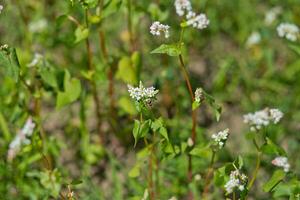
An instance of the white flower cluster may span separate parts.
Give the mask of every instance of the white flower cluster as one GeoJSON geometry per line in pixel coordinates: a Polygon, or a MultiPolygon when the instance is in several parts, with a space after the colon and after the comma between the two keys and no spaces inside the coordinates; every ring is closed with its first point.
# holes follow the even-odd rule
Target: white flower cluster
{"type": "Polygon", "coordinates": [[[187,21],[187,25],[192,26],[195,28],[200,29],[200,30],[204,29],[208,27],[210,21],[209,20],[206,15],[202,13],[198,15],[194,12],[193,11],[189,11],[187,15],[186,16],[187,21]]]}
{"type": "Polygon", "coordinates": [[[212,135],[212,138],[214,141],[219,147],[220,150],[223,146],[224,147],[225,144],[228,138],[229,133],[229,129],[228,128],[224,130],[212,135]]]}
{"type": "Polygon", "coordinates": [[[246,175],[240,173],[239,170],[234,170],[236,171],[231,171],[230,175],[230,179],[229,180],[225,185],[225,189],[228,194],[233,192],[235,188],[238,188],[238,190],[243,191],[245,188],[246,183],[247,185],[247,179],[246,175]]]}
{"type": "Polygon", "coordinates": [[[43,19],[40,19],[36,21],[30,22],[29,27],[29,31],[33,33],[39,33],[43,31],[47,28],[48,23],[46,19],[42,18],[43,19]]]}
{"type": "Polygon", "coordinates": [[[280,157],[276,157],[273,161],[272,159],[272,164],[278,167],[282,167],[283,168],[285,172],[288,172],[290,168],[290,163],[289,165],[287,157],[279,156],[280,157]]]}
{"type": "Polygon", "coordinates": [[[34,67],[38,65],[42,60],[43,62],[44,56],[42,54],[36,53],[35,52],[33,59],[30,63],[27,64],[28,67],[34,67]]]}
{"type": "Polygon", "coordinates": [[[4,7],[2,6],[4,5],[0,5],[0,15],[4,7]]]}
{"type": "Polygon", "coordinates": [[[186,13],[184,12],[188,12],[192,10],[191,2],[188,0],[175,0],[175,3],[174,4],[176,9],[176,13],[180,16],[182,16],[186,13]]]}
{"type": "Polygon", "coordinates": [[[131,97],[132,98],[137,101],[144,100],[146,101],[151,100],[156,96],[159,91],[160,90],[156,90],[153,86],[146,88],[143,85],[141,81],[140,82],[139,87],[134,87],[130,85],[128,85],[128,91],[131,97]]]}
{"type": "Polygon", "coordinates": [[[176,200],[178,199],[174,196],[169,199],[170,200],[176,200]]]}
{"type": "Polygon", "coordinates": [[[299,30],[298,26],[294,25],[296,24],[286,23],[281,23],[277,28],[277,32],[280,37],[284,37],[289,40],[292,41],[296,41],[299,36],[299,30]]]}
{"type": "Polygon", "coordinates": [[[31,136],[34,130],[35,126],[35,125],[33,122],[31,117],[29,117],[26,122],[24,126],[18,133],[15,137],[13,141],[10,143],[7,157],[8,159],[8,161],[12,161],[16,155],[19,151],[22,145],[25,145],[30,144],[30,140],[27,138],[31,136]]]}
{"type": "Polygon", "coordinates": [[[159,23],[161,22],[156,21],[155,22],[154,21],[150,27],[150,33],[154,35],[158,36],[162,33],[164,33],[166,39],[167,38],[169,37],[169,30],[170,26],[159,23]]]}
{"type": "Polygon", "coordinates": [[[261,34],[260,36],[259,32],[255,31],[256,32],[252,32],[251,34],[248,38],[246,44],[247,47],[251,47],[257,44],[261,41],[261,34]]]}
{"type": "Polygon", "coordinates": [[[204,96],[203,92],[204,94],[204,92],[202,88],[197,88],[195,92],[195,100],[197,103],[201,103],[202,100],[203,102],[204,96]]]}
{"type": "Polygon", "coordinates": [[[192,11],[192,6],[190,1],[188,0],[175,0],[175,2],[174,4],[176,9],[176,13],[180,16],[184,16],[182,15],[186,14],[186,22],[188,26],[193,26],[193,27],[201,30],[207,28],[209,24],[209,21],[206,15],[202,13],[198,14],[192,11]]]}
{"type": "Polygon", "coordinates": [[[270,25],[275,21],[277,17],[281,12],[282,11],[281,7],[274,7],[268,11],[265,15],[265,17],[264,21],[266,25],[270,25]]]}
{"type": "Polygon", "coordinates": [[[272,109],[266,108],[263,110],[257,111],[254,113],[249,113],[243,116],[244,118],[244,123],[246,123],[250,125],[251,126],[250,130],[253,131],[259,130],[260,129],[264,126],[268,126],[271,123],[277,124],[281,119],[283,117],[283,113],[280,110],[276,109],[272,109]]]}

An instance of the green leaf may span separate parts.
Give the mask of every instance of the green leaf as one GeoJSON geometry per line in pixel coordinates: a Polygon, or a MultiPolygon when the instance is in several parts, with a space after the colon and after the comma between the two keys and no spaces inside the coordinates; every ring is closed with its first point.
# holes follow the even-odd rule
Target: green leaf
{"type": "Polygon", "coordinates": [[[111,1],[107,1],[107,2],[103,7],[103,9],[101,13],[101,18],[105,18],[117,12],[120,8],[122,4],[122,0],[109,0],[111,1]]]}
{"type": "Polygon", "coordinates": [[[279,146],[274,143],[270,138],[266,138],[267,142],[267,143],[262,146],[261,149],[262,152],[269,155],[286,155],[285,151],[279,146]]]}
{"type": "Polygon", "coordinates": [[[47,84],[54,88],[58,88],[58,85],[56,77],[56,72],[53,68],[43,67],[42,66],[40,73],[42,80],[47,84]]]}
{"type": "Polygon", "coordinates": [[[151,120],[147,120],[141,123],[140,121],[136,120],[135,119],[133,131],[133,135],[135,140],[134,147],[135,147],[139,138],[145,137],[148,133],[150,129],[151,124],[151,120]]]}
{"type": "Polygon", "coordinates": [[[263,185],[263,189],[265,192],[269,192],[281,181],[282,181],[285,176],[285,172],[282,170],[276,170],[273,174],[269,181],[263,185]]]}
{"type": "Polygon", "coordinates": [[[216,103],[215,99],[210,95],[204,91],[203,92],[205,99],[213,110],[215,114],[216,121],[219,121],[221,115],[222,109],[222,107],[216,103]]]}
{"type": "Polygon", "coordinates": [[[215,186],[219,186],[219,187],[223,185],[225,181],[225,175],[226,177],[225,170],[225,166],[224,166],[220,168],[216,170],[215,169],[214,178],[214,183],[217,185],[215,186]]]}
{"type": "Polygon", "coordinates": [[[182,46],[184,45],[180,44],[162,44],[162,45],[150,52],[153,54],[166,54],[170,56],[176,56],[180,55],[182,51],[182,46]]]}
{"type": "Polygon", "coordinates": [[[200,157],[205,158],[210,158],[212,154],[212,153],[211,149],[208,147],[196,147],[192,149],[189,154],[191,155],[200,157]]]}
{"type": "Polygon", "coordinates": [[[163,120],[161,117],[157,119],[151,124],[151,127],[154,132],[158,131],[162,126],[163,128],[163,120]]]}
{"type": "Polygon", "coordinates": [[[97,0],[82,0],[80,1],[86,10],[88,8],[93,8],[97,6],[99,1],[97,0]]]}
{"type": "Polygon", "coordinates": [[[3,136],[3,137],[7,142],[10,141],[11,135],[9,131],[8,124],[3,115],[0,110],[0,128],[2,132],[3,136]]]}
{"type": "Polygon", "coordinates": [[[159,130],[160,135],[161,135],[168,141],[169,141],[167,129],[165,127],[161,127],[159,130]]]}
{"type": "Polygon", "coordinates": [[[78,185],[83,183],[83,181],[79,179],[75,180],[77,179],[73,180],[72,179],[71,185],[78,185]]]}
{"type": "Polygon", "coordinates": [[[137,70],[133,64],[131,58],[130,58],[126,56],[124,57],[122,57],[118,64],[118,69],[116,73],[116,78],[122,80],[126,83],[131,84],[137,84],[138,81],[137,76],[137,70]]]}
{"type": "Polygon", "coordinates": [[[66,69],[64,76],[64,92],[58,92],[56,104],[56,107],[59,109],[66,105],[71,103],[75,101],[80,96],[81,90],[81,84],[79,79],[73,78],[71,80],[69,72],[66,69]]]}
{"type": "Polygon", "coordinates": [[[133,115],[137,114],[137,111],[135,105],[129,97],[125,96],[124,96],[120,98],[118,102],[118,104],[122,110],[123,110],[127,113],[131,115],[133,115]]]}
{"type": "Polygon", "coordinates": [[[86,39],[87,37],[88,39],[89,33],[89,29],[84,27],[77,27],[77,29],[75,31],[75,42],[73,43],[79,43],[81,41],[86,39]]]}
{"type": "Polygon", "coordinates": [[[292,50],[300,56],[300,45],[292,44],[290,44],[288,45],[291,50],[292,50]]]}
{"type": "Polygon", "coordinates": [[[201,104],[199,102],[195,101],[192,103],[192,109],[193,111],[197,109],[201,104]]]}
{"type": "Polygon", "coordinates": [[[3,66],[7,68],[6,73],[7,71],[8,76],[9,76],[15,80],[15,82],[18,82],[19,78],[20,65],[19,62],[17,55],[16,50],[15,48],[10,48],[7,56],[5,52],[0,51],[0,66],[3,66]]]}
{"type": "Polygon", "coordinates": [[[128,177],[135,178],[137,177],[140,176],[140,166],[141,165],[137,164],[130,170],[128,175],[130,176],[128,177]]]}

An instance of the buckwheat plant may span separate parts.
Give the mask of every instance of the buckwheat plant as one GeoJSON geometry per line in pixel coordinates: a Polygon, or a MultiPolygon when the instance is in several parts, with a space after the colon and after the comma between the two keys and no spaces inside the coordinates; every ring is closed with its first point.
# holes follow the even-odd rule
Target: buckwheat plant
{"type": "Polygon", "coordinates": [[[133,131],[133,135],[135,140],[134,146],[136,146],[139,140],[143,139],[145,147],[144,152],[142,157],[141,155],[133,168],[129,174],[130,177],[137,177],[142,167],[142,163],[148,162],[147,175],[148,188],[144,191],[143,199],[149,199],[153,200],[157,198],[157,191],[159,190],[154,182],[154,176],[156,180],[157,179],[159,167],[158,165],[159,161],[158,152],[157,148],[160,144],[169,142],[168,132],[164,125],[162,118],[155,118],[153,111],[152,112],[153,102],[155,101],[159,91],[152,86],[150,87],[144,87],[143,83],[140,80],[139,86],[135,87],[131,85],[128,85],[128,91],[130,96],[135,102],[135,104],[140,116],[139,120],[135,120],[133,131]],[[158,135],[161,135],[162,138],[159,138],[158,135]]]}
{"type": "MultiPolygon", "coordinates": [[[[191,2],[188,0],[176,0],[174,4],[176,12],[181,19],[180,28],[181,26],[181,33],[177,42],[169,44],[163,44],[159,47],[152,51],[151,53],[162,54],[166,54],[170,56],[178,57],[180,69],[185,80],[187,87],[188,93],[190,94],[191,108],[191,115],[192,121],[191,134],[187,142],[188,147],[193,149],[193,147],[197,144],[196,141],[197,131],[196,133],[197,125],[197,111],[200,106],[202,102],[207,102],[210,107],[214,110],[217,121],[219,120],[220,115],[221,111],[221,107],[215,102],[214,98],[205,92],[202,88],[198,88],[195,90],[193,90],[190,78],[187,67],[184,60],[182,51],[184,47],[184,33],[187,28],[192,27],[198,29],[201,31],[209,27],[209,20],[204,13],[197,14],[193,10],[191,2]]],[[[210,166],[207,172],[206,179],[205,187],[203,196],[205,196],[208,190],[210,183],[210,177],[213,172],[213,166],[215,155],[215,150],[211,148],[212,153],[211,162],[210,166]]],[[[161,31],[166,32],[166,27],[158,22],[154,22],[150,27],[151,33],[155,35],[159,35],[161,31]],[[157,28],[160,24],[161,28],[157,28]],[[156,31],[152,33],[153,29],[156,31]]],[[[192,155],[188,152],[188,163],[187,180],[190,184],[193,179],[193,172],[192,155]]],[[[194,199],[193,195],[190,190],[188,194],[188,199],[194,199]]]]}

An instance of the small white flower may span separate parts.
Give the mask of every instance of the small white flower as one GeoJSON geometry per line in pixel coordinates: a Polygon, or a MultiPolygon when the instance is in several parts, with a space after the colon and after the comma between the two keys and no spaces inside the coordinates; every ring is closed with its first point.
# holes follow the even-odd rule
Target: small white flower
{"type": "Polygon", "coordinates": [[[159,91],[154,88],[153,86],[148,88],[145,88],[142,83],[140,80],[140,82],[139,87],[134,87],[130,85],[128,85],[128,91],[131,97],[132,98],[137,101],[143,100],[148,101],[154,99],[157,94],[159,91]]]}
{"type": "Polygon", "coordinates": [[[174,4],[176,9],[176,13],[180,16],[182,16],[186,13],[185,12],[191,11],[192,9],[191,2],[188,0],[175,0],[175,3],[174,4]]]}
{"type": "Polygon", "coordinates": [[[283,168],[285,172],[288,172],[290,168],[290,163],[289,165],[287,157],[279,156],[280,157],[276,157],[273,161],[272,159],[272,164],[278,167],[282,167],[283,168]]]}
{"type": "Polygon", "coordinates": [[[250,129],[251,131],[255,131],[260,130],[263,126],[267,126],[271,123],[276,124],[280,121],[283,116],[283,113],[278,109],[272,109],[266,108],[263,110],[257,111],[254,113],[249,113],[243,116],[244,118],[244,123],[246,123],[250,125],[250,129]]]}
{"type": "Polygon", "coordinates": [[[29,25],[29,31],[33,33],[39,33],[46,29],[48,24],[47,20],[43,18],[41,19],[40,19],[36,21],[30,22],[29,25]]]}
{"type": "Polygon", "coordinates": [[[220,150],[223,146],[224,147],[226,141],[227,141],[229,133],[229,129],[224,129],[226,130],[221,131],[216,134],[213,134],[212,137],[213,141],[214,139],[214,143],[218,145],[220,150]]]}
{"type": "Polygon", "coordinates": [[[197,103],[201,103],[201,102],[204,98],[204,93],[203,95],[204,92],[202,88],[197,88],[195,92],[195,100],[197,103]]]}
{"type": "Polygon", "coordinates": [[[2,6],[4,5],[0,5],[0,15],[4,7],[2,6]]]}
{"type": "Polygon", "coordinates": [[[296,41],[299,36],[299,30],[298,26],[294,25],[296,24],[286,23],[281,23],[277,28],[277,32],[280,37],[284,37],[289,40],[292,41],[296,41]]]}
{"type": "Polygon", "coordinates": [[[275,21],[277,17],[281,12],[282,11],[281,7],[275,7],[271,9],[265,14],[265,18],[264,21],[266,25],[270,25],[275,21]]]}
{"type": "Polygon", "coordinates": [[[275,124],[276,124],[280,121],[283,116],[283,114],[280,110],[276,109],[270,109],[270,116],[274,123],[275,124]]]}
{"type": "Polygon", "coordinates": [[[176,200],[178,199],[174,196],[169,199],[170,200],[176,200]]]}
{"type": "Polygon", "coordinates": [[[192,138],[189,137],[187,141],[188,146],[191,147],[194,145],[194,140],[193,142],[192,138]]]}
{"type": "Polygon", "coordinates": [[[6,44],[4,44],[0,46],[0,50],[6,50],[10,47],[6,44]]]}
{"type": "Polygon", "coordinates": [[[27,138],[31,136],[34,130],[35,126],[35,125],[33,122],[31,117],[29,117],[26,122],[24,126],[18,133],[15,137],[13,141],[10,143],[8,152],[7,157],[8,161],[12,161],[19,151],[22,145],[26,145],[30,144],[30,140],[27,138]]]}
{"type": "Polygon", "coordinates": [[[241,191],[243,191],[245,188],[246,182],[247,184],[247,179],[246,175],[240,173],[239,170],[234,170],[236,171],[231,171],[230,175],[230,179],[228,181],[224,186],[227,193],[229,194],[233,192],[235,188],[237,188],[241,191]]]}
{"type": "Polygon", "coordinates": [[[256,31],[254,32],[252,32],[250,36],[248,38],[246,44],[247,47],[251,47],[257,44],[261,41],[261,35],[256,31]]]}
{"type": "Polygon", "coordinates": [[[153,35],[158,36],[162,33],[164,33],[166,39],[167,38],[169,37],[169,30],[170,26],[159,23],[161,22],[156,21],[155,22],[154,21],[150,27],[150,33],[153,35]]]}
{"type": "Polygon", "coordinates": [[[149,195],[148,189],[145,189],[143,196],[144,197],[140,200],[147,200],[149,195]]]}
{"type": "Polygon", "coordinates": [[[33,60],[29,63],[26,65],[29,67],[34,67],[38,65],[39,63],[43,61],[44,57],[42,54],[36,53],[35,52],[33,60]]]}
{"type": "Polygon", "coordinates": [[[198,15],[194,12],[193,11],[189,11],[187,15],[186,16],[187,21],[187,25],[192,26],[195,28],[202,30],[203,29],[207,28],[210,22],[206,15],[202,13],[198,15]]]}
{"type": "Polygon", "coordinates": [[[195,181],[200,181],[202,178],[200,174],[196,174],[194,177],[195,181]]]}

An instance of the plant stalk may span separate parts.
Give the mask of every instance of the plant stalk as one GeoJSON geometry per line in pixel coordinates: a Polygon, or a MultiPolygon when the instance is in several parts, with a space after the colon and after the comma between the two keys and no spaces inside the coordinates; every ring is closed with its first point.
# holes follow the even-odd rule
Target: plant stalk
{"type": "Polygon", "coordinates": [[[214,166],[214,161],[216,153],[213,149],[212,154],[210,165],[205,178],[205,183],[204,190],[202,195],[203,199],[205,199],[207,194],[208,194],[209,190],[209,188],[211,180],[211,176],[213,173],[214,169],[213,164],[214,166]]]}
{"type": "MultiPolygon", "coordinates": [[[[190,92],[191,102],[193,103],[195,98],[194,95],[189,76],[185,66],[183,58],[181,54],[179,56],[180,66],[188,88],[189,94],[190,92]]],[[[194,144],[195,144],[196,138],[196,131],[197,115],[196,110],[193,110],[192,113],[192,130],[191,137],[194,144]]],[[[192,156],[190,155],[188,155],[188,167],[187,178],[189,183],[192,182],[192,156]]],[[[194,199],[193,195],[191,191],[189,191],[188,198],[190,200],[194,199]]]]}
{"type": "MultiPolygon", "coordinates": [[[[95,104],[96,110],[95,110],[97,121],[97,125],[96,129],[100,136],[101,142],[102,143],[104,143],[104,136],[101,130],[102,123],[101,118],[100,105],[100,101],[97,89],[96,83],[94,79],[93,79],[89,82],[91,83],[93,98],[95,104]]],[[[92,62],[92,52],[90,44],[89,38],[86,38],[85,43],[86,43],[87,57],[88,60],[87,61],[88,69],[94,72],[95,72],[95,68],[92,62]]],[[[86,8],[85,13],[85,15],[86,27],[89,28],[88,14],[88,10],[86,8]]]]}

